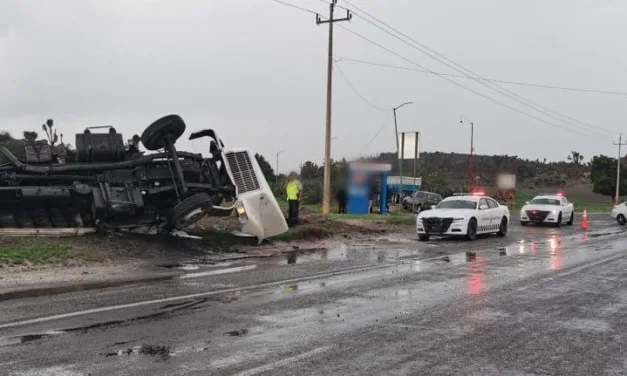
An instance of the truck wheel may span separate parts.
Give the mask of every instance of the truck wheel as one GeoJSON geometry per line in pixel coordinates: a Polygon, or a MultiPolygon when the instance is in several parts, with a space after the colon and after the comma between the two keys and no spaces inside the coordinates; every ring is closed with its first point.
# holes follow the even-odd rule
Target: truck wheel
{"type": "Polygon", "coordinates": [[[205,216],[208,211],[212,208],[212,198],[206,193],[200,193],[191,196],[182,201],[173,208],[171,214],[170,223],[172,227],[177,230],[181,230],[196,222],[205,216]]]}
{"type": "Polygon", "coordinates": [[[415,208],[414,213],[419,214],[422,210],[422,209],[421,205],[419,205],[415,208]]]}
{"type": "Polygon", "coordinates": [[[422,234],[418,236],[420,242],[421,241],[428,241],[430,238],[430,236],[426,234],[424,235],[423,236],[422,234]]]}
{"type": "Polygon", "coordinates": [[[622,226],[624,226],[627,222],[627,220],[623,214],[619,214],[617,217],[617,223],[622,226]]]}
{"type": "Polygon", "coordinates": [[[500,237],[504,237],[507,235],[508,229],[508,223],[507,218],[503,217],[500,224],[498,233],[496,234],[500,237]]]}
{"type": "Polygon", "coordinates": [[[466,238],[471,241],[475,240],[477,235],[477,223],[476,219],[472,218],[469,222],[467,230],[466,238]]]}
{"type": "Polygon", "coordinates": [[[142,134],[141,141],[145,148],[152,151],[161,149],[165,147],[164,139],[168,138],[173,142],[177,141],[185,131],[186,127],[185,123],[181,117],[177,115],[168,115],[157,120],[147,127],[142,134]]]}

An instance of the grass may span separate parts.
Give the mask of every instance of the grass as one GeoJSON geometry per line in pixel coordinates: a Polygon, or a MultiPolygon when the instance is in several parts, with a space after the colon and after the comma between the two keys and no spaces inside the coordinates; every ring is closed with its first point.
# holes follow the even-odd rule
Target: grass
{"type": "Polygon", "coordinates": [[[22,264],[28,262],[39,264],[44,263],[67,260],[73,258],[69,246],[50,244],[40,244],[36,245],[17,245],[0,247],[0,263],[22,264]]]}
{"type": "MultiPolygon", "coordinates": [[[[611,199],[607,197],[594,194],[581,194],[578,192],[569,192],[567,188],[564,193],[575,206],[575,211],[580,212],[585,209],[588,212],[610,212],[613,207],[613,203],[610,203],[611,199]]],[[[535,196],[543,192],[552,192],[551,189],[538,190],[522,189],[518,189],[516,193],[516,208],[520,209],[526,202],[531,200],[535,196]]]]}
{"type": "Polygon", "coordinates": [[[385,221],[391,224],[412,224],[416,221],[413,216],[408,214],[406,215],[391,215],[369,214],[344,214],[330,213],[329,218],[336,220],[362,220],[381,221],[385,221]]]}

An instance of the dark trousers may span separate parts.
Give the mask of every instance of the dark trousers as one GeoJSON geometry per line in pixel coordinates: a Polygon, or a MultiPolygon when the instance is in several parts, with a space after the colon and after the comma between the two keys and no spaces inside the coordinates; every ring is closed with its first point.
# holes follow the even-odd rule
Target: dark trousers
{"type": "Polygon", "coordinates": [[[346,202],[344,201],[339,201],[338,212],[341,214],[345,214],[346,212],[346,202]]]}
{"type": "Polygon", "coordinates": [[[299,204],[300,204],[299,200],[288,200],[288,216],[287,220],[288,226],[293,226],[297,225],[299,221],[298,216],[299,218],[299,204]]]}

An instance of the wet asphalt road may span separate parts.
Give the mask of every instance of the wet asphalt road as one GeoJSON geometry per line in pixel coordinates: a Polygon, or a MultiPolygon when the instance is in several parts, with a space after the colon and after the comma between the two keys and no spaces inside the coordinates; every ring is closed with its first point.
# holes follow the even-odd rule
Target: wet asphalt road
{"type": "Polygon", "coordinates": [[[627,233],[604,215],[591,217],[590,230],[584,233],[576,226],[557,229],[512,226],[508,238],[486,237],[471,243],[449,239],[420,243],[412,239],[396,242],[383,241],[347,246],[328,251],[293,252],[273,259],[250,260],[212,265],[187,265],[184,277],[163,282],[0,302],[0,375],[456,375],[627,375],[627,233]]]}

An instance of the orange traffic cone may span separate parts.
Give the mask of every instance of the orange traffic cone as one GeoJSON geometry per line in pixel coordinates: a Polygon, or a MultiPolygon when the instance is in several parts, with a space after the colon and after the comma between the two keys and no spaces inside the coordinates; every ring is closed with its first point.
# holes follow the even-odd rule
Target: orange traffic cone
{"type": "Polygon", "coordinates": [[[583,230],[587,230],[588,228],[588,223],[587,212],[584,208],[584,210],[581,222],[581,229],[583,230]]]}

